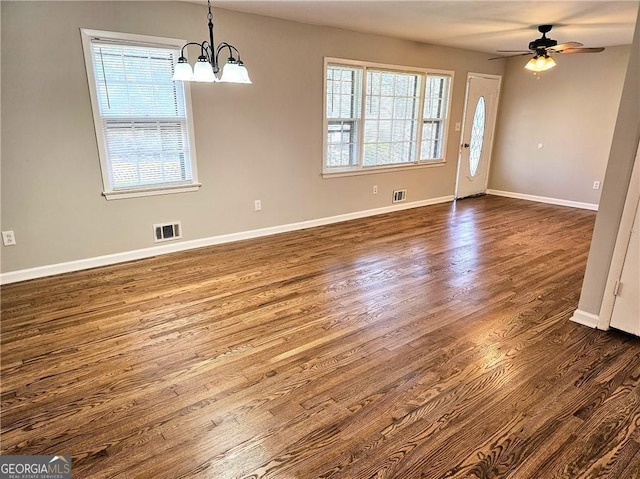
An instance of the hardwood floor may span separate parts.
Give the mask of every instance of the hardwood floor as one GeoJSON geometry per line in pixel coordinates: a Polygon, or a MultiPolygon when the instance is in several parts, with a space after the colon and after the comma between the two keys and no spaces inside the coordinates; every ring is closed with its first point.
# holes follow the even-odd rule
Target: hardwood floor
{"type": "Polygon", "coordinates": [[[595,216],[594,212],[488,196],[263,238],[201,249],[2,287],[2,421],[1,454],[72,454],[74,478],[213,478],[348,479],[395,478],[639,479],[640,471],[640,340],[620,333],[596,331],[568,321],[577,304],[595,216]]]}

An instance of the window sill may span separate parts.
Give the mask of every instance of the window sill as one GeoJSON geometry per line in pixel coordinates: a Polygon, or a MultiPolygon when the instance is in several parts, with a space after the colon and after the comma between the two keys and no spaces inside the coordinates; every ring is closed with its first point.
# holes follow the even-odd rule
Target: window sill
{"type": "Polygon", "coordinates": [[[159,186],[147,188],[124,189],[112,191],[106,191],[101,194],[108,200],[114,200],[150,196],[172,194],[198,191],[202,185],[199,183],[192,183],[173,186],[159,186]]]}
{"type": "Polygon", "coordinates": [[[336,169],[332,171],[323,170],[322,177],[324,178],[328,178],[374,174],[408,170],[435,167],[440,167],[446,164],[446,160],[441,160],[437,161],[423,162],[417,164],[403,165],[395,165],[374,167],[370,167],[355,169],[346,169],[342,170],[336,169]]]}

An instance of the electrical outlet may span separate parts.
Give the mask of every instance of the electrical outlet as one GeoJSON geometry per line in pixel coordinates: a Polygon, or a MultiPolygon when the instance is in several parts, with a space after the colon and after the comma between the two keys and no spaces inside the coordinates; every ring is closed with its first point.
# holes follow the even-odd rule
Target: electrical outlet
{"type": "Polygon", "coordinates": [[[461,130],[461,124],[462,123],[458,122],[456,123],[455,124],[455,132],[460,132],[461,130]]]}
{"type": "Polygon", "coordinates": [[[16,241],[14,231],[3,231],[2,234],[2,238],[4,246],[7,246],[16,245],[16,241]]]}
{"type": "Polygon", "coordinates": [[[377,185],[373,185],[373,194],[376,195],[378,194],[378,187],[377,185]]]}
{"type": "Polygon", "coordinates": [[[261,211],[262,207],[261,202],[261,200],[255,200],[254,203],[254,211],[261,211]]]}
{"type": "Polygon", "coordinates": [[[598,190],[600,187],[600,181],[594,181],[593,184],[593,188],[594,190],[598,190]]]}

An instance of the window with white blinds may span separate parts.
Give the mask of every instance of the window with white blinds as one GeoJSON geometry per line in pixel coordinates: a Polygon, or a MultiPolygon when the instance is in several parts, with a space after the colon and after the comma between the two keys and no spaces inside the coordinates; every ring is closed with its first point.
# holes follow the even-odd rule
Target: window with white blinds
{"type": "Polygon", "coordinates": [[[367,77],[363,167],[412,163],[416,161],[417,144],[417,135],[422,76],[418,74],[372,69],[367,69],[367,77]]]}
{"type": "Polygon", "coordinates": [[[325,58],[325,155],[323,167],[324,174],[351,174],[386,168],[444,164],[447,123],[453,72],[427,69],[407,68],[346,60],[325,58]]]}
{"type": "Polygon", "coordinates": [[[441,75],[428,75],[426,89],[424,105],[421,156],[421,160],[435,160],[443,157],[443,143],[448,105],[450,81],[450,77],[441,75]]]}
{"type": "Polygon", "coordinates": [[[87,68],[101,161],[105,196],[115,198],[191,190],[198,189],[190,114],[190,98],[183,82],[172,80],[174,66],[180,53],[180,40],[161,39],[142,36],[83,30],[87,68]]]}
{"type": "Polygon", "coordinates": [[[327,135],[327,166],[332,167],[348,167],[356,165],[358,137],[360,125],[361,105],[360,107],[361,98],[362,68],[344,67],[337,65],[328,67],[326,84],[327,90],[327,105],[326,112],[328,124],[327,135]]]}

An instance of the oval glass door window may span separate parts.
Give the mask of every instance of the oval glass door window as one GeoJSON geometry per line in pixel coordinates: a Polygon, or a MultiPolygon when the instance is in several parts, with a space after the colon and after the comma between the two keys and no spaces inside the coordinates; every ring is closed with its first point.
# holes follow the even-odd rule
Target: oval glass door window
{"type": "Polygon", "coordinates": [[[485,100],[483,96],[480,96],[477,103],[473,119],[470,143],[469,163],[470,173],[472,177],[475,177],[478,171],[479,164],[483,146],[485,125],[485,100]]]}

